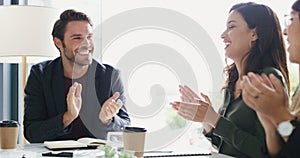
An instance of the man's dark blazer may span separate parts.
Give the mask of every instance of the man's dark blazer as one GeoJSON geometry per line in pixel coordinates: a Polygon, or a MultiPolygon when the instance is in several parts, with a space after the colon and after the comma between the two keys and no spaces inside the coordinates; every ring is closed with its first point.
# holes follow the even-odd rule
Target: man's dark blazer
{"type": "MultiPolygon", "coordinates": [[[[46,61],[32,66],[25,89],[25,96],[24,100],[25,104],[24,121],[24,134],[26,139],[30,142],[42,142],[46,140],[56,140],[57,138],[66,134],[72,130],[72,124],[65,129],[63,123],[63,114],[67,111],[66,96],[64,88],[64,76],[61,56],[55,59],[56,60],[46,61]]],[[[118,131],[123,127],[130,124],[130,119],[127,113],[125,106],[123,105],[116,116],[113,117],[113,122],[108,125],[104,124],[97,118],[100,111],[102,104],[117,91],[120,92],[120,98],[125,105],[124,88],[119,75],[119,72],[111,66],[103,64],[100,64],[96,61],[94,59],[89,67],[87,74],[87,84],[88,90],[82,93],[85,97],[82,97],[83,103],[80,114],[82,120],[90,131],[96,138],[106,139],[106,135],[108,131],[118,131]],[[91,129],[90,127],[96,127],[91,129]]]]}

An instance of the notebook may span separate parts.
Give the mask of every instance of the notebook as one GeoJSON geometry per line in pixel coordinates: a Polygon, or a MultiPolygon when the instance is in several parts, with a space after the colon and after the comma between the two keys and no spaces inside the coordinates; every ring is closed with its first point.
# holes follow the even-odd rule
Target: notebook
{"type": "Polygon", "coordinates": [[[45,141],[43,145],[49,149],[54,150],[59,150],[74,149],[85,148],[83,149],[96,148],[101,144],[106,144],[106,141],[101,139],[91,138],[84,137],[86,138],[81,138],[76,141],[77,140],[71,140],[53,141],[45,141]]]}

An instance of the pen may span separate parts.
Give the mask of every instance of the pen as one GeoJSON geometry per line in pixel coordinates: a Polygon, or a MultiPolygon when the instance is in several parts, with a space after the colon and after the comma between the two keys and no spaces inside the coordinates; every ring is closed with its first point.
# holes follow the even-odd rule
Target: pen
{"type": "Polygon", "coordinates": [[[42,156],[46,156],[61,157],[73,157],[73,152],[45,152],[47,153],[42,153],[42,156]]]}

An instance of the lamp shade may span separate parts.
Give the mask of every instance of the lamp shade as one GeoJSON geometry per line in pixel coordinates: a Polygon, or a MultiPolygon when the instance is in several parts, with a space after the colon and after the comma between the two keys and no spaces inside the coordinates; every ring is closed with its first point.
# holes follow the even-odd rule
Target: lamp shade
{"type": "Polygon", "coordinates": [[[59,54],[53,43],[51,34],[55,21],[59,18],[59,14],[57,9],[52,8],[48,7],[35,6],[15,5],[8,6],[0,6],[0,18],[1,22],[0,33],[0,56],[32,56],[47,57],[56,56],[59,54]]]}

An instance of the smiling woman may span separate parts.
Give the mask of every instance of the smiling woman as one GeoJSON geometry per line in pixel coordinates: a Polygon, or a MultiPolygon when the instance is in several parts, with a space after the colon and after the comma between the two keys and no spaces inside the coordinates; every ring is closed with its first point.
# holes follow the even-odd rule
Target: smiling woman
{"type": "Polygon", "coordinates": [[[179,86],[180,97],[182,101],[189,102],[198,103],[200,106],[179,102],[175,102],[171,103],[174,109],[177,110],[179,115],[189,120],[203,123],[205,128],[204,133],[214,146],[221,153],[236,157],[263,157],[261,150],[265,141],[265,137],[263,128],[257,116],[255,111],[249,108],[241,95],[241,90],[240,83],[242,80],[242,76],[251,71],[258,73],[268,74],[273,73],[282,81],[283,85],[289,87],[289,81],[286,60],[286,55],[280,26],[276,15],[269,7],[265,5],[249,2],[247,3],[239,3],[235,5],[230,9],[226,24],[226,28],[220,37],[224,40],[225,46],[225,56],[233,60],[232,64],[225,67],[226,77],[226,81],[224,87],[225,98],[218,114],[212,106],[212,103],[207,95],[200,93],[201,97],[194,92],[187,86],[179,86]]]}
{"type": "MultiPolygon", "coordinates": [[[[266,155],[273,157],[297,158],[299,154],[299,148],[300,130],[299,126],[300,108],[299,100],[300,96],[299,85],[293,95],[291,104],[289,104],[289,100],[285,90],[278,79],[273,75],[268,76],[262,75],[261,76],[253,73],[243,76],[244,81],[242,82],[243,90],[243,96],[248,106],[255,110],[265,130],[266,138],[266,143],[267,149],[264,150],[266,155]],[[253,94],[258,94],[259,97],[253,98],[253,94]]],[[[287,35],[289,44],[288,50],[290,54],[290,61],[295,63],[300,64],[300,58],[299,53],[300,47],[299,42],[300,44],[300,22],[299,18],[300,8],[300,1],[298,0],[292,5],[292,10],[289,16],[286,16],[286,27],[284,33],[287,35]]]]}

